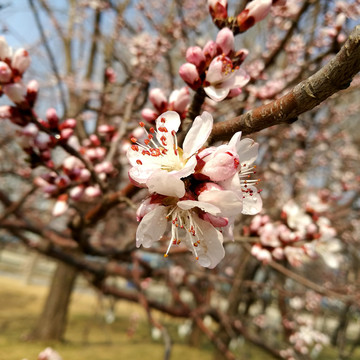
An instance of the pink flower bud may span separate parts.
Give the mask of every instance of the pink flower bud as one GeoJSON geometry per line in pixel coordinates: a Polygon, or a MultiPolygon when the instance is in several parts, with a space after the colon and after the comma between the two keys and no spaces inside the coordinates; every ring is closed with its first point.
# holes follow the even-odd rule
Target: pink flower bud
{"type": "Polygon", "coordinates": [[[206,60],[206,58],[201,48],[197,46],[192,46],[194,47],[189,47],[186,52],[186,61],[190,63],[195,65],[200,73],[203,72],[206,60]]]}
{"type": "Polygon", "coordinates": [[[0,58],[1,60],[10,59],[11,55],[11,49],[8,45],[5,38],[2,36],[0,36],[0,58]]]}
{"type": "Polygon", "coordinates": [[[203,53],[205,57],[209,60],[213,59],[215,57],[221,53],[221,49],[219,45],[215,42],[214,41],[210,41],[208,42],[207,42],[203,49],[203,53]]]}
{"type": "Polygon", "coordinates": [[[199,173],[208,177],[212,181],[223,181],[228,179],[234,175],[238,172],[239,163],[239,158],[238,154],[226,145],[223,146],[208,148],[202,151],[198,154],[198,158],[204,162],[204,166],[202,168],[199,173]]]}
{"type": "Polygon", "coordinates": [[[36,80],[32,80],[28,83],[27,88],[27,93],[26,98],[28,102],[32,107],[35,102],[38,94],[39,89],[39,85],[37,81],[36,80]]]}
{"type": "Polygon", "coordinates": [[[74,131],[72,128],[66,128],[62,130],[61,129],[60,136],[61,134],[61,139],[66,140],[67,140],[73,135],[74,131]]]}
{"type": "Polygon", "coordinates": [[[0,105],[0,119],[9,119],[11,116],[11,106],[6,105],[2,105],[1,107],[0,105]]]}
{"type": "Polygon", "coordinates": [[[63,194],[58,197],[56,202],[53,208],[52,213],[53,216],[58,216],[62,215],[67,211],[68,207],[69,207],[67,202],[68,198],[68,196],[67,194],[63,194]]]}
{"type": "Polygon", "coordinates": [[[275,248],[272,252],[272,255],[275,259],[280,260],[282,260],[284,257],[284,252],[283,248],[279,247],[275,248]]]}
{"type": "Polygon", "coordinates": [[[77,185],[79,186],[76,186],[70,190],[69,194],[71,198],[71,199],[75,200],[79,200],[82,196],[84,193],[84,187],[81,185],[77,185]]]}
{"type": "Polygon", "coordinates": [[[27,125],[21,130],[22,135],[30,137],[34,137],[39,133],[39,129],[38,128],[35,124],[31,123],[27,125]]]}
{"type": "Polygon", "coordinates": [[[13,56],[11,65],[13,69],[16,69],[19,73],[20,75],[24,73],[27,69],[29,66],[31,62],[31,60],[28,53],[25,49],[20,48],[15,52],[13,56]]]}
{"type": "Polygon", "coordinates": [[[70,128],[70,129],[74,129],[76,126],[76,120],[71,118],[67,119],[63,122],[63,123],[59,125],[59,128],[60,130],[70,128]]]}
{"type": "Polygon", "coordinates": [[[174,90],[170,96],[169,101],[171,105],[172,103],[172,109],[180,114],[180,115],[186,111],[188,106],[189,105],[191,100],[189,90],[187,87],[184,87],[179,90],[174,90]]]}
{"type": "Polygon", "coordinates": [[[226,19],[228,16],[227,12],[227,8],[228,4],[227,5],[227,0],[208,0],[208,5],[210,14],[214,20],[217,19],[226,19]]]}
{"type": "Polygon", "coordinates": [[[201,80],[199,76],[199,74],[195,65],[190,63],[186,63],[182,65],[181,66],[179,70],[179,74],[184,81],[194,90],[198,89],[199,88],[201,84],[201,80]]]}
{"type": "Polygon", "coordinates": [[[43,132],[40,132],[36,137],[34,142],[37,147],[41,150],[46,150],[48,147],[51,141],[51,139],[49,135],[43,132]]]}
{"type": "Polygon", "coordinates": [[[62,164],[65,171],[72,171],[76,168],[84,168],[84,165],[81,160],[74,156],[70,156],[64,159],[63,164],[62,164]]]}
{"type": "Polygon", "coordinates": [[[46,117],[50,126],[51,129],[55,129],[58,127],[58,123],[59,119],[57,115],[56,110],[53,108],[49,108],[46,112],[46,117]]]}
{"type": "Polygon", "coordinates": [[[246,7],[237,17],[237,21],[240,31],[245,31],[251,27],[256,23],[262,20],[267,16],[270,11],[272,3],[272,0],[254,0],[249,3],[246,7]]]}
{"type": "Polygon", "coordinates": [[[99,146],[101,143],[97,135],[93,134],[92,133],[89,137],[90,141],[91,141],[92,145],[97,146],[99,146]]]}
{"type": "Polygon", "coordinates": [[[113,68],[109,67],[107,69],[106,67],[105,74],[106,77],[108,82],[111,83],[115,83],[116,81],[116,73],[113,68]]]}
{"type": "Polygon", "coordinates": [[[93,198],[97,197],[101,195],[101,191],[98,187],[94,186],[87,186],[84,192],[85,196],[90,197],[88,198],[93,198]]]}
{"type": "Polygon", "coordinates": [[[5,62],[1,61],[0,62],[0,83],[8,83],[10,80],[12,76],[12,72],[10,68],[5,62]]]}
{"type": "Polygon", "coordinates": [[[115,127],[107,124],[103,124],[98,127],[98,133],[102,135],[103,135],[115,132],[115,127]]]}
{"type": "Polygon", "coordinates": [[[90,181],[91,175],[91,174],[89,170],[85,168],[81,170],[80,175],[80,180],[84,182],[88,181],[89,179],[90,181]]]}
{"type": "Polygon", "coordinates": [[[25,86],[21,83],[16,83],[12,84],[4,85],[3,90],[4,92],[9,98],[11,100],[16,104],[20,104],[25,101],[26,91],[26,90],[25,86]]]}
{"type": "Polygon", "coordinates": [[[149,94],[149,98],[152,103],[156,109],[160,112],[166,111],[165,110],[167,106],[167,99],[164,94],[162,90],[159,88],[155,88],[151,90],[149,94]]]}
{"type": "Polygon", "coordinates": [[[141,111],[141,115],[145,121],[146,120],[148,122],[153,124],[157,118],[159,114],[153,110],[148,108],[146,108],[141,111]]]}
{"type": "Polygon", "coordinates": [[[234,36],[232,31],[228,28],[223,28],[223,29],[219,31],[218,36],[217,34],[216,42],[220,47],[223,53],[223,54],[227,55],[234,51],[234,36]]]}

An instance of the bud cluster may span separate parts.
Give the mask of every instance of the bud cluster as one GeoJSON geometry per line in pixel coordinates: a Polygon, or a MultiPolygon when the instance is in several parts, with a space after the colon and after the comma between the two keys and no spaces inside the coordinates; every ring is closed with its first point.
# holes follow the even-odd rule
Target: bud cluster
{"type": "Polygon", "coordinates": [[[169,111],[174,111],[179,114],[181,119],[185,119],[190,102],[190,96],[189,91],[187,87],[184,87],[178,90],[175,90],[170,94],[169,101],[166,97],[163,91],[159,88],[155,88],[150,91],[149,95],[149,99],[155,109],[148,108],[144,108],[141,113],[143,119],[152,124],[154,124],[158,116],[164,112],[169,111]]]}
{"type": "Polygon", "coordinates": [[[239,95],[242,87],[246,85],[250,78],[248,75],[240,66],[247,56],[248,51],[244,49],[237,51],[234,48],[234,36],[232,31],[228,28],[223,28],[218,34],[215,42],[210,40],[202,49],[198,46],[194,46],[187,49],[186,56],[187,63],[183,64],[179,69],[179,73],[183,80],[194,90],[203,87],[207,95],[212,99],[216,101],[221,101],[226,98],[230,98],[239,95]]]}

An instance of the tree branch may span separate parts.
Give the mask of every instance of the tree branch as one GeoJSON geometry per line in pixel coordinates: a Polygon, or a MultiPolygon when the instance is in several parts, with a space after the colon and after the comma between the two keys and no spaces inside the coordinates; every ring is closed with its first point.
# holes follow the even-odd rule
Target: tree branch
{"type": "Polygon", "coordinates": [[[303,81],[297,85],[285,95],[278,99],[254,109],[240,116],[224,122],[215,124],[210,138],[208,142],[214,142],[220,140],[228,140],[236,131],[242,131],[243,135],[247,135],[267,128],[274,125],[278,125],[284,123],[291,123],[295,121],[299,115],[312,109],[319,104],[338,91],[345,89],[349,86],[353,78],[360,70],[360,24],[352,32],[346,42],[336,56],[326,65],[308,79],[303,81]]]}

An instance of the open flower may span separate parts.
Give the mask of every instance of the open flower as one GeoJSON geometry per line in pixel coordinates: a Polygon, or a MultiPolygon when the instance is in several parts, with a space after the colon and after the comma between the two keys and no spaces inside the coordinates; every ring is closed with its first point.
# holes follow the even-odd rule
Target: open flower
{"type": "Polygon", "coordinates": [[[217,206],[204,202],[192,200],[182,200],[172,197],[161,197],[154,195],[150,200],[146,200],[147,204],[145,206],[147,211],[142,212],[143,217],[137,230],[136,237],[136,247],[144,246],[146,248],[150,247],[164,235],[170,226],[170,237],[168,247],[164,256],[167,257],[172,246],[176,246],[182,243],[192,252],[202,267],[214,268],[221,261],[225,254],[223,246],[223,237],[220,231],[209,222],[201,219],[200,215],[204,213],[214,215],[220,214],[220,210],[217,206]]]}
{"type": "Polygon", "coordinates": [[[129,176],[138,186],[148,186],[150,191],[169,196],[176,196],[180,198],[185,195],[185,188],[184,183],[180,179],[187,177],[193,173],[197,162],[195,155],[206,141],[211,131],[213,123],[212,117],[209,113],[205,112],[200,116],[196,117],[191,128],[184,139],[183,149],[178,148],[176,134],[180,125],[180,116],[175,111],[167,111],[156,119],[156,130],[151,128],[143,144],[138,143],[137,139],[131,138],[134,144],[128,149],[127,156],[132,167],[129,171],[129,176]]]}
{"type": "Polygon", "coordinates": [[[234,67],[233,61],[228,57],[224,55],[219,55],[213,59],[209,66],[206,76],[205,81],[205,85],[204,90],[209,97],[215,101],[221,101],[226,98],[231,90],[241,88],[247,84],[250,80],[250,76],[242,69],[237,66],[234,67]]]}

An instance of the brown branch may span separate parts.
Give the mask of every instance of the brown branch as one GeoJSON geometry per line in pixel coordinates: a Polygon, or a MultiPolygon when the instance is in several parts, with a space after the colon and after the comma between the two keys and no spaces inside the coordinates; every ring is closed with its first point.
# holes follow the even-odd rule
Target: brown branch
{"type": "Polygon", "coordinates": [[[303,81],[293,88],[289,93],[278,99],[254,109],[240,116],[224,122],[215,124],[209,141],[214,142],[220,140],[228,140],[236,131],[242,131],[243,135],[248,135],[275,125],[294,122],[299,115],[312,109],[334,94],[341,90],[346,89],[350,84],[353,78],[360,70],[360,24],[352,32],[346,42],[336,56],[326,65],[308,79],[303,81]]]}

